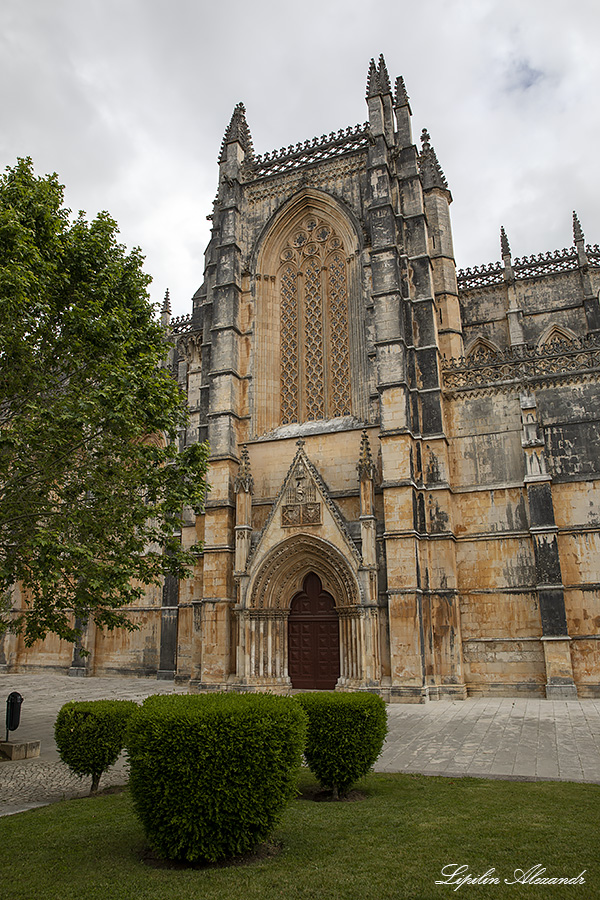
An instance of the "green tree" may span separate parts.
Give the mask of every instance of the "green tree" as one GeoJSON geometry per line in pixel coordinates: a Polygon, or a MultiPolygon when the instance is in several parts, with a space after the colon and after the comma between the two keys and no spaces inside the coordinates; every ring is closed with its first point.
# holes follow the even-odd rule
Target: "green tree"
{"type": "Polygon", "coordinates": [[[0,602],[0,626],[23,629],[27,645],[51,632],[73,642],[79,637],[77,623],[93,618],[101,628],[132,627],[125,608],[168,573],[181,576],[189,572],[199,548],[183,549],[176,531],[183,506],[202,507],[206,486],[207,447],[197,444],[180,451],[177,440],[186,423],[186,401],[164,364],[169,347],[146,290],[151,279],[142,269],[143,258],[138,248],[128,253],[119,241],[117,224],[104,212],[88,223],[82,213],[73,220],[64,205],[63,189],[55,175],[36,177],[31,160],[23,159],[0,176],[0,590],[6,596],[19,581],[27,598],[26,610],[16,617],[0,602]]]}

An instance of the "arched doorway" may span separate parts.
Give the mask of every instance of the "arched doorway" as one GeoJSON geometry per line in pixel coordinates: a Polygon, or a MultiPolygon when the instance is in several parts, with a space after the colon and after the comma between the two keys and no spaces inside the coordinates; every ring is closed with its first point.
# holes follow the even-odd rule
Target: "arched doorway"
{"type": "Polygon", "coordinates": [[[333,597],[323,589],[320,578],[311,571],[304,580],[303,589],[292,598],[288,623],[288,670],[293,688],[300,689],[333,690],[340,675],[339,621],[333,597]]]}

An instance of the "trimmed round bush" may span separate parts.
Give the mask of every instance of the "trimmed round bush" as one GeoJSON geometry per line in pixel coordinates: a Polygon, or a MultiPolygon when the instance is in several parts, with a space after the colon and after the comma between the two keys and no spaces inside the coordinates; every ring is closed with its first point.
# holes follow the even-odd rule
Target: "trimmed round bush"
{"type": "Polygon", "coordinates": [[[305,758],[311,771],[324,787],[332,789],[334,795],[344,796],[355,782],[369,771],[380,754],[387,731],[387,715],[384,701],[378,695],[362,692],[317,692],[297,694],[294,699],[308,714],[308,728],[305,758]]]}
{"type": "Polygon", "coordinates": [[[296,779],[306,735],[306,715],[292,699],[265,694],[216,693],[195,695],[158,695],[148,698],[130,719],[126,743],[130,764],[130,786],[135,807],[152,849],[162,857],[192,862],[213,862],[247,852],[271,834],[286,804],[296,794],[296,779]]]}
{"type": "Polygon", "coordinates": [[[60,757],[76,775],[92,775],[91,793],[96,793],[102,773],[115,763],[123,749],[127,724],[131,715],[138,707],[134,701],[114,700],[97,700],[93,701],[72,701],[64,705],[59,712],[54,728],[55,738],[60,757]]]}

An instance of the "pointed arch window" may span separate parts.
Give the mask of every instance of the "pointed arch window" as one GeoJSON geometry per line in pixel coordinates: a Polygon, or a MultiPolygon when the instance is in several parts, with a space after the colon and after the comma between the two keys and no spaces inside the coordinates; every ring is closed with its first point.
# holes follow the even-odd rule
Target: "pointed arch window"
{"type": "Polygon", "coordinates": [[[277,281],[280,295],[280,364],[281,424],[340,417],[352,413],[350,373],[348,314],[348,283],[345,248],[342,240],[328,223],[311,215],[290,233],[282,251],[277,281]]]}

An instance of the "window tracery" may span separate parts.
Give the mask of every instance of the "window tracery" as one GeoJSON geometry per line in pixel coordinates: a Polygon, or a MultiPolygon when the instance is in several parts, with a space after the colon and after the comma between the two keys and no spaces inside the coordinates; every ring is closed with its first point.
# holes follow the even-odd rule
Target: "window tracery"
{"type": "Polygon", "coordinates": [[[282,424],[350,415],[351,399],[346,257],[342,240],[330,225],[314,216],[308,216],[299,229],[297,225],[281,253],[279,275],[281,346],[280,377],[282,424]]]}

